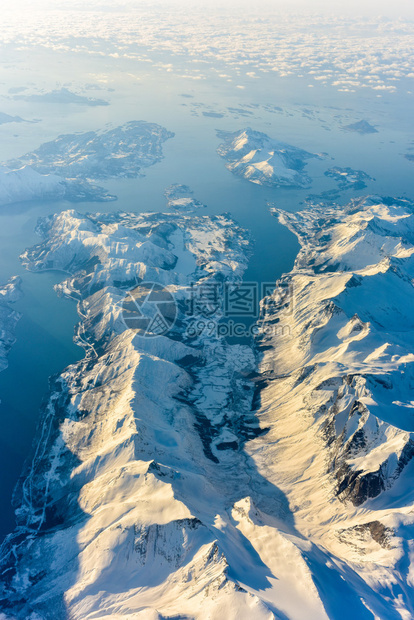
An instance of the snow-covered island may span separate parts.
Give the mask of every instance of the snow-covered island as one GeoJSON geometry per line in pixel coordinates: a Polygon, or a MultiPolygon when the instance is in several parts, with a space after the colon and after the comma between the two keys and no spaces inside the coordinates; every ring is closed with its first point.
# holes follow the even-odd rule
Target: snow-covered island
{"type": "Polygon", "coordinates": [[[205,207],[201,202],[194,198],[193,191],[188,186],[180,184],[173,184],[166,189],[164,193],[167,200],[167,207],[173,211],[184,211],[189,212],[205,207]]]}
{"type": "Polygon", "coordinates": [[[71,202],[89,201],[104,202],[118,198],[94,182],[98,180],[120,177],[137,177],[143,175],[142,169],[155,164],[163,158],[162,144],[174,135],[159,125],[142,121],[133,121],[115,128],[107,128],[102,131],[63,135],[52,141],[41,145],[38,149],[19,158],[8,161],[5,165],[0,166],[0,206],[13,203],[34,200],[67,200],[71,202]]]}
{"type": "Polygon", "coordinates": [[[234,133],[222,131],[217,132],[218,137],[225,141],[217,148],[218,154],[227,162],[226,167],[236,175],[257,184],[275,187],[299,187],[308,188],[311,184],[311,180],[304,172],[306,160],[320,156],[273,139],[261,132],[248,128],[234,133]]]}
{"type": "Polygon", "coordinates": [[[365,189],[367,187],[366,183],[369,181],[375,181],[375,179],[363,171],[361,170],[355,170],[349,167],[342,168],[337,166],[329,169],[323,174],[326,176],[332,178],[336,181],[339,189],[344,190],[350,189],[357,190],[365,189]]]}
{"type": "Polygon", "coordinates": [[[56,377],[44,411],[36,448],[15,493],[17,528],[7,539],[1,550],[1,609],[8,617],[86,620],[103,617],[155,619],[177,617],[218,620],[378,618],[395,619],[412,615],[412,556],[407,552],[414,523],[411,477],[414,460],[413,349],[414,206],[406,200],[357,199],[345,207],[316,206],[296,214],[274,209],[274,215],[299,237],[301,248],[292,272],[281,279],[274,293],[263,301],[256,348],[227,342],[217,334],[188,338],[185,293],[191,283],[197,291],[208,283],[239,282],[248,263],[248,234],[225,216],[212,217],[182,213],[81,215],[71,210],[40,221],[41,243],[23,255],[29,269],[60,268],[70,273],[58,291],[78,298],[79,322],[76,339],[85,347],[86,358],[56,377]],[[154,338],[126,328],[123,315],[124,296],[150,282],[160,285],[177,299],[177,319],[169,332],[154,338]],[[292,290],[289,299],[281,291],[292,290]]]}
{"type": "Polygon", "coordinates": [[[36,150],[23,156],[18,159],[7,162],[8,167],[13,168],[28,165],[41,174],[57,174],[71,179],[75,178],[100,180],[116,177],[129,177],[134,178],[142,174],[140,169],[153,165],[162,159],[162,146],[165,141],[171,138],[175,135],[157,124],[144,121],[132,121],[117,127],[107,127],[103,130],[72,134],[64,134],[52,141],[43,144],[36,150]]]}
{"type": "Polygon", "coordinates": [[[15,327],[20,318],[20,314],[12,308],[11,304],[19,300],[22,294],[21,289],[21,280],[18,276],[14,276],[4,285],[0,286],[0,372],[6,369],[8,365],[7,358],[9,352],[15,341],[15,327]]]}

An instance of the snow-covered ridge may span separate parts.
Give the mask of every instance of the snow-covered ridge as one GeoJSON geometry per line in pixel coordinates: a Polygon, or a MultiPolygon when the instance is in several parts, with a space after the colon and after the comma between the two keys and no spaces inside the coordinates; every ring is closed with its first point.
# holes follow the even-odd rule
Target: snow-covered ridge
{"type": "Polygon", "coordinates": [[[290,214],[274,208],[275,215],[297,235],[302,246],[292,273],[287,277],[294,292],[293,310],[283,321],[290,326],[293,340],[280,347],[276,342],[272,362],[279,375],[297,376],[301,378],[296,387],[299,393],[320,390],[314,406],[323,413],[323,428],[332,450],[332,470],[338,481],[338,496],[351,499],[357,505],[391,487],[413,456],[414,404],[412,397],[414,350],[414,323],[411,310],[414,302],[414,212],[412,203],[401,200],[383,202],[375,198],[356,201],[344,208],[314,207],[298,214],[290,214]]]}
{"type": "Polygon", "coordinates": [[[4,166],[0,166],[0,206],[16,202],[23,202],[33,200],[58,200],[64,197],[65,191],[62,178],[56,175],[42,175],[27,166],[25,166],[17,170],[12,170],[4,166]]]}
{"type": "Polygon", "coordinates": [[[14,276],[4,285],[0,287],[0,372],[6,369],[8,365],[7,359],[8,353],[15,341],[15,328],[17,323],[20,318],[20,314],[9,305],[19,300],[21,296],[21,281],[18,276],[14,276]]]}
{"type": "Polygon", "coordinates": [[[261,369],[265,384],[260,394],[261,423],[270,429],[267,435],[250,443],[248,449],[260,472],[284,491],[294,511],[296,526],[305,536],[355,570],[363,580],[358,585],[348,573],[347,580],[378,618],[413,617],[412,560],[406,548],[414,522],[413,511],[412,473],[414,464],[414,402],[413,398],[414,326],[412,311],[414,304],[414,206],[410,201],[373,198],[354,201],[345,207],[316,206],[296,214],[273,209],[275,216],[298,236],[301,246],[293,271],[279,283],[293,291],[293,302],[287,307],[274,309],[271,297],[265,305],[264,326],[281,322],[288,337],[263,336],[261,369]],[[396,599],[393,588],[402,593],[396,599]]]}
{"type": "Polygon", "coordinates": [[[298,237],[302,245],[293,273],[288,276],[294,291],[294,308],[287,320],[291,326],[295,341],[289,343],[289,354],[276,346],[277,357],[273,356],[279,374],[306,373],[306,379],[298,386],[299,390],[324,382],[333,388],[325,390],[333,400],[327,410],[331,418],[325,430],[336,447],[334,470],[338,478],[338,494],[351,498],[358,504],[388,488],[404,468],[413,454],[414,411],[411,390],[413,380],[414,342],[414,324],[411,310],[414,299],[414,220],[413,205],[407,201],[384,202],[373,198],[354,202],[344,209],[317,208],[294,215],[274,209],[275,213],[298,237]],[[396,438],[388,442],[391,434],[396,438]]]}
{"type": "Polygon", "coordinates": [[[227,161],[226,166],[233,173],[257,184],[278,187],[310,187],[312,181],[303,171],[307,160],[319,156],[270,138],[264,133],[249,128],[233,133],[220,131],[216,134],[225,141],[218,148],[218,154],[227,161]]]}

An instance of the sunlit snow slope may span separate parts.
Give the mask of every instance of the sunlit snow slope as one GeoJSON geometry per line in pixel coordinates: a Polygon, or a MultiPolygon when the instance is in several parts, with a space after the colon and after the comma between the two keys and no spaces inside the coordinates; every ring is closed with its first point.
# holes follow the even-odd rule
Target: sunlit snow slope
{"type": "Polygon", "coordinates": [[[294,215],[275,210],[275,215],[297,234],[302,247],[292,273],[283,278],[273,296],[265,299],[256,350],[211,337],[187,338],[184,293],[191,281],[199,288],[207,281],[239,280],[247,264],[248,244],[246,233],[226,217],[191,216],[184,213],[84,215],[69,211],[42,221],[39,230],[45,240],[22,257],[30,269],[61,268],[70,273],[59,291],[79,298],[78,341],[84,343],[86,359],[57,376],[38,431],[37,448],[15,493],[18,527],[3,546],[1,608],[7,618],[56,619],[140,618],[253,619],[403,619],[414,616],[411,560],[413,524],[412,457],[413,404],[412,399],[414,206],[404,201],[369,199],[340,208],[315,207],[294,215]],[[142,280],[163,283],[178,299],[178,318],[168,335],[146,339],[125,328],[120,311],[125,289],[142,280]]]}

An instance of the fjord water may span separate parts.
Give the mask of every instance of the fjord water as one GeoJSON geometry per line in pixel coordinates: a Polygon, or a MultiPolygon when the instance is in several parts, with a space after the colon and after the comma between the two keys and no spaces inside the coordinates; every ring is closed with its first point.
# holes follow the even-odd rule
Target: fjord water
{"type": "Polygon", "coordinates": [[[44,205],[13,205],[12,209],[4,208],[0,216],[0,279],[3,283],[12,275],[21,275],[23,297],[12,307],[22,315],[16,329],[16,341],[8,356],[8,368],[0,374],[0,421],[2,432],[0,438],[0,495],[3,501],[0,522],[0,539],[14,528],[14,516],[10,502],[13,490],[33,441],[41,405],[48,389],[48,378],[83,356],[82,350],[73,343],[72,335],[77,318],[76,302],[57,297],[53,285],[62,280],[63,274],[57,272],[29,273],[20,264],[19,255],[26,247],[39,241],[34,232],[34,214],[44,211],[44,205]]]}
{"type": "MultiPolygon", "coordinates": [[[[0,518],[0,538],[13,529],[14,521],[10,500],[13,488],[29,453],[39,415],[39,408],[48,388],[48,377],[81,358],[84,352],[71,341],[77,317],[75,302],[58,298],[52,286],[66,275],[54,272],[39,274],[27,272],[21,267],[18,256],[27,247],[39,242],[34,230],[38,217],[70,208],[85,212],[122,210],[140,212],[165,210],[164,188],[173,183],[190,185],[196,198],[207,205],[202,214],[229,213],[240,224],[249,230],[254,244],[254,251],[245,277],[246,281],[273,282],[283,273],[291,269],[298,247],[295,237],[278,223],[269,213],[268,202],[292,211],[299,209],[309,190],[277,190],[258,186],[236,178],[228,171],[216,153],[219,142],[214,129],[237,130],[249,125],[274,137],[313,152],[325,151],[336,158],[333,164],[329,159],[309,162],[308,169],[314,179],[312,192],[317,193],[333,186],[323,175],[323,171],[333,165],[361,168],[379,180],[366,191],[400,195],[409,190],[412,163],[395,159],[401,150],[401,134],[399,127],[384,127],[378,135],[362,136],[342,132],[334,125],[327,131],[317,123],[310,123],[300,113],[279,117],[263,111],[249,117],[227,115],[222,118],[203,117],[191,107],[192,100],[223,108],[250,101],[269,103],[296,108],[318,102],[315,93],[307,94],[293,81],[259,83],[238,91],[230,84],[207,80],[196,85],[191,81],[160,74],[146,65],[138,82],[119,76],[119,66],[106,64],[103,60],[86,58],[80,74],[79,56],[72,67],[73,56],[61,55],[55,66],[46,52],[38,52],[32,59],[37,71],[43,71],[53,89],[60,70],[67,70],[75,84],[85,83],[87,74],[100,74],[104,69],[115,90],[102,95],[111,100],[111,105],[99,109],[70,105],[13,103],[13,110],[6,105],[2,111],[18,114],[25,118],[42,118],[42,122],[16,127],[4,125],[0,127],[1,161],[18,156],[63,133],[101,128],[108,122],[118,125],[130,120],[145,120],[161,124],[177,135],[164,145],[165,160],[145,171],[145,178],[112,180],[101,184],[120,198],[115,203],[58,203],[14,205],[0,210],[0,282],[4,282],[12,275],[22,275],[24,296],[14,307],[23,314],[16,331],[17,341],[9,354],[9,368],[0,375],[0,421],[2,432],[0,443],[0,493],[3,500],[0,518]],[[181,97],[184,92],[191,94],[189,98],[181,97]]],[[[354,114],[366,117],[366,103],[349,94],[346,105],[354,106],[354,114]]],[[[337,93],[319,91],[321,106],[327,106],[340,97],[337,93]]],[[[125,73],[133,69],[125,60],[125,73]]],[[[20,80],[27,79],[27,72],[20,75],[20,80]]]]}

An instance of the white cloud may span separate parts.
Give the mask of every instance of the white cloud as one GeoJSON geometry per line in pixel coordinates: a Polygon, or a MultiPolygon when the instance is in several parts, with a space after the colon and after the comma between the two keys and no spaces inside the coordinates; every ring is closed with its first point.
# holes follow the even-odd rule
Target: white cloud
{"type": "MultiPolygon", "coordinates": [[[[237,74],[256,78],[270,71],[282,77],[293,75],[306,77],[339,87],[352,88],[362,87],[396,92],[398,85],[395,79],[412,78],[412,51],[414,36],[414,24],[410,22],[369,19],[362,21],[338,16],[316,15],[293,15],[286,11],[282,16],[269,14],[265,18],[255,9],[231,11],[227,3],[220,12],[202,10],[200,5],[194,2],[183,9],[177,0],[174,10],[167,10],[160,4],[149,2],[111,2],[112,11],[104,10],[99,2],[74,4],[79,10],[60,10],[39,11],[39,2],[28,3],[28,11],[3,10],[0,45],[12,45],[24,50],[39,46],[59,51],[71,51],[154,63],[161,71],[186,73],[195,80],[205,78],[194,67],[194,62],[202,62],[204,69],[220,66],[219,76],[226,80],[237,79],[237,74]]],[[[53,6],[68,7],[68,2],[61,2],[53,6]]],[[[279,0],[272,7],[282,6],[279,0]]]]}

